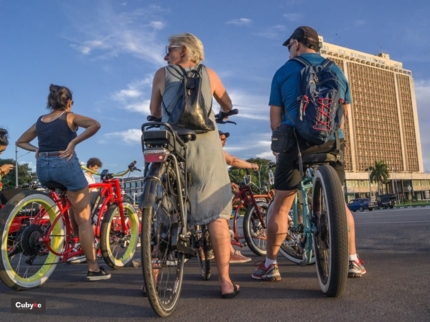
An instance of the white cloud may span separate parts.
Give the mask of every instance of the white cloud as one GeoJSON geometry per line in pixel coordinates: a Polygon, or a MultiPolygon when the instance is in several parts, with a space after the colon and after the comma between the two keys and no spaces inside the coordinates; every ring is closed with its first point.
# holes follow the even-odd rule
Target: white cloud
{"type": "Polygon", "coordinates": [[[353,23],[354,26],[357,27],[364,25],[366,22],[367,21],[361,20],[355,20],[353,23]]]}
{"type": "Polygon", "coordinates": [[[154,29],[159,30],[163,29],[165,27],[165,23],[161,21],[153,21],[151,22],[150,23],[150,24],[154,29]]]}
{"type": "Polygon", "coordinates": [[[153,6],[129,12],[117,12],[105,2],[101,6],[97,6],[94,10],[90,10],[83,12],[74,12],[70,9],[70,19],[74,28],[72,33],[74,37],[67,37],[71,42],[71,47],[84,55],[90,55],[95,58],[110,59],[121,54],[130,54],[139,59],[144,60],[158,66],[164,63],[161,53],[164,46],[157,41],[157,32],[165,27],[165,24],[159,16],[164,11],[159,7],[153,6]]]}
{"type": "Polygon", "coordinates": [[[119,132],[115,132],[104,134],[103,139],[99,141],[99,143],[106,144],[110,142],[112,142],[112,138],[121,140],[123,142],[127,144],[131,144],[140,143],[141,141],[141,137],[142,133],[140,129],[130,129],[123,131],[119,132]]]}
{"type": "Polygon", "coordinates": [[[150,94],[151,90],[152,79],[149,74],[147,77],[141,80],[135,81],[127,85],[127,89],[123,89],[116,92],[111,95],[111,98],[116,101],[123,103],[122,108],[128,111],[137,112],[146,115],[149,113],[150,94]]]}
{"type": "Polygon", "coordinates": [[[288,21],[292,22],[296,22],[302,19],[303,15],[298,13],[288,13],[283,15],[288,21]]]}
{"type": "Polygon", "coordinates": [[[420,131],[421,144],[422,146],[423,162],[424,172],[430,172],[430,105],[430,79],[426,80],[421,80],[415,81],[415,88],[417,104],[418,116],[420,131]]]}
{"type": "Polygon", "coordinates": [[[240,26],[248,25],[251,24],[252,20],[247,18],[240,18],[238,19],[234,19],[227,22],[225,23],[230,24],[232,24],[240,26]]]}

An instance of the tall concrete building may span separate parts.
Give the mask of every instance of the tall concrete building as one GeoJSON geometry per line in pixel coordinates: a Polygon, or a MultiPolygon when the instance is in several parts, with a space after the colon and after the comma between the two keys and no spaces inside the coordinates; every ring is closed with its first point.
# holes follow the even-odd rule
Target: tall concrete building
{"type": "Polygon", "coordinates": [[[332,59],[344,72],[349,82],[353,100],[345,126],[345,138],[346,142],[345,155],[347,175],[346,185],[348,194],[348,198],[368,196],[378,190],[377,184],[369,184],[369,173],[366,169],[374,165],[375,161],[384,161],[388,166],[390,177],[390,183],[381,188],[387,193],[394,193],[400,199],[428,199],[429,180],[430,176],[423,173],[423,166],[421,145],[414,84],[411,71],[404,69],[401,62],[391,60],[388,54],[382,52],[376,55],[369,54],[324,42],[324,38],[320,36],[322,56],[332,59]]]}

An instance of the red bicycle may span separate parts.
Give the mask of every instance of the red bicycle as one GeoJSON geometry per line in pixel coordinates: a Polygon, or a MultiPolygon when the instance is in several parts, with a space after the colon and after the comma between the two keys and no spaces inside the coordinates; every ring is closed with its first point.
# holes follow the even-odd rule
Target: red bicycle
{"type": "MultiPolygon", "coordinates": [[[[239,185],[239,190],[236,194],[233,200],[234,214],[232,219],[233,223],[233,232],[231,242],[231,244],[241,247],[248,246],[256,255],[261,256],[266,255],[266,222],[268,203],[263,201],[257,201],[256,197],[251,188],[251,179],[249,175],[246,175],[241,183],[239,183],[233,178],[231,178],[233,182],[239,185]],[[243,218],[243,235],[239,235],[238,223],[238,219],[243,211],[245,209],[245,214],[243,218]],[[240,241],[246,239],[246,244],[240,241]]],[[[267,194],[259,195],[260,198],[270,198],[271,201],[271,195],[267,194]]]]}
{"type": "MultiPolygon", "coordinates": [[[[70,202],[67,197],[65,186],[53,183],[48,186],[48,192],[28,190],[19,193],[9,200],[0,213],[0,232],[1,236],[0,253],[0,278],[8,287],[18,290],[34,288],[44,284],[60,262],[64,262],[73,257],[83,255],[82,250],[76,245],[80,239],[73,235],[73,230],[68,213],[70,202]]],[[[134,162],[129,165],[127,170],[118,174],[112,174],[105,170],[100,174],[102,182],[90,185],[90,189],[99,188],[92,214],[98,213],[95,219],[95,237],[100,240],[101,254],[105,262],[111,267],[116,268],[123,267],[133,259],[139,236],[139,220],[133,205],[123,202],[119,180],[114,178],[124,175],[131,171],[137,170],[134,162]]]]}

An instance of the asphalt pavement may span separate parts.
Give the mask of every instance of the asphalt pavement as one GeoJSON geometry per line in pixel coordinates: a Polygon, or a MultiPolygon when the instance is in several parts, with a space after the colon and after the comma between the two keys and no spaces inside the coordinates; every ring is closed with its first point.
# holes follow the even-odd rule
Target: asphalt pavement
{"type": "MultiPolygon", "coordinates": [[[[321,293],[314,265],[303,267],[293,264],[280,256],[278,260],[282,278],[281,282],[264,282],[252,280],[250,276],[254,268],[253,262],[264,259],[255,255],[247,248],[242,249],[242,253],[253,258],[251,263],[230,265],[232,280],[241,286],[241,293],[232,300],[221,299],[215,264],[211,278],[208,282],[200,279],[197,261],[193,259],[186,263],[182,293],[176,311],[166,320],[179,321],[314,321],[430,321],[430,208],[408,208],[355,213],[358,251],[365,264],[368,273],[362,278],[348,280],[344,294],[338,299],[328,298],[321,293]]],[[[119,270],[109,270],[113,276],[110,280],[97,282],[86,282],[86,265],[60,264],[47,282],[40,288],[18,292],[10,289],[0,282],[0,321],[128,321],[154,320],[158,318],[151,308],[147,299],[141,296],[142,275],[140,269],[129,267],[119,270]],[[46,300],[46,312],[38,314],[30,313],[12,313],[11,301],[17,299],[36,301],[46,300]]]]}

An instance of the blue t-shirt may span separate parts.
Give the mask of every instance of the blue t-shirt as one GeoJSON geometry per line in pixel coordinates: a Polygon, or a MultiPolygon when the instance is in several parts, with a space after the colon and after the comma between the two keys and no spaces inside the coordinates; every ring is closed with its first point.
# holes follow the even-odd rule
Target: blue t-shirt
{"type": "MultiPolygon", "coordinates": [[[[280,106],[287,110],[293,119],[295,119],[299,108],[299,102],[296,97],[300,96],[299,88],[300,80],[300,73],[304,66],[301,63],[294,60],[288,60],[282,67],[278,69],[273,78],[271,86],[269,105],[280,106]]],[[[352,101],[348,81],[339,67],[334,63],[330,69],[337,74],[340,85],[340,98],[344,100],[346,104],[352,103],[352,101]]],[[[316,53],[305,53],[300,55],[313,65],[319,65],[326,59],[317,53],[316,53]]],[[[282,124],[286,124],[293,125],[286,113],[283,113],[283,117],[282,124]]],[[[343,130],[339,130],[340,139],[344,137],[343,130]]]]}

